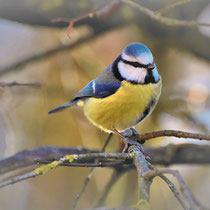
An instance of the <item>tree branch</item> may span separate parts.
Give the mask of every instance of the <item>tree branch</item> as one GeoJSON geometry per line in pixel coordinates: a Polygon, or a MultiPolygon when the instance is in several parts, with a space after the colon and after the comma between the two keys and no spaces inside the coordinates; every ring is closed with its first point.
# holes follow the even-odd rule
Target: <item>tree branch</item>
{"type": "Polygon", "coordinates": [[[174,176],[177,180],[179,184],[181,193],[182,193],[185,198],[188,202],[191,210],[203,209],[203,210],[208,208],[203,207],[197,200],[194,196],[190,189],[187,186],[184,180],[180,174],[177,170],[167,169],[169,168],[165,168],[161,169],[158,169],[157,174],[158,172],[159,176],[162,174],[170,174],[174,176]]]}
{"type": "Polygon", "coordinates": [[[180,0],[176,1],[162,8],[155,12],[156,14],[160,16],[164,13],[165,13],[170,10],[182,5],[190,2],[192,0],[180,0]]]}
{"type": "Polygon", "coordinates": [[[168,186],[173,193],[174,195],[178,200],[183,208],[183,209],[188,210],[189,210],[188,206],[187,205],[181,196],[175,185],[165,176],[160,174],[159,176],[162,180],[168,184],[168,186]]]}
{"type": "Polygon", "coordinates": [[[55,168],[59,166],[65,162],[73,162],[73,160],[77,158],[77,157],[76,153],[75,155],[67,155],[61,158],[57,161],[52,161],[54,162],[47,164],[49,165],[42,166],[28,173],[26,173],[22,175],[16,176],[12,178],[7,180],[0,183],[0,188],[4,187],[8,185],[16,183],[27,179],[36,177],[42,175],[46,173],[50,170],[55,168]]]}
{"type": "MultiPolygon", "coordinates": [[[[62,165],[68,166],[81,167],[115,167],[125,165],[130,166],[132,161],[126,160],[126,154],[123,159],[118,159],[113,162],[108,161],[103,158],[97,163],[94,162],[98,154],[96,150],[90,150],[82,148],[73,148],[51,147],[42,147],[34,150],[26,150],[16,154],[10,157],[0,160],[0,175],[24,167],[32,165],[43,164],[47,164],[64,156],[68,154],[88,154],[95,152],[91,158],[89,154],[88,157],[89,157],[86,162],[79,160],[73,163],[66,163],[62,165]]],[[[144,148],[146,154],[150,157],[153,164],[159,164],[167,166],[174,164],[210,164],[210,146],[206,145],[184,144],[177,145],[169,144],[169,145],[162,147],[155,148],[147,147],[144,148]]]]}
{"type": "Polygon", "coordinates": [[[138,147],[134,146],[130,146],[129,150],[134,157],[133,156],[133,161],[138,173],[139,191],[139,200],[138,205],[137,203],[139,209],[150,209],[149,201],[150,187],[151,186],[153,177],[151,176],[150,175],[149,179],[147,175],[150,173],[148,163],[145,157],[145,156],[138,147]]]}
{"type": "Polygon", "coordinates": [[[92,153],[97,151],[95,150],[89,150],[81,147],[75,148],[69,148],[55,147],[45,146],[47,147],[43,147],[32,150],[25,150],[14,155],[10,157],[0,160],[0,175],[20,168],[25,167],[32,165],[34,165],[42,161],[49,162],[47,163],[54,161],[52,160],[57,160],[63,157],[68,154],[79,154],[92,153]]]}
{"type": "MultiPolygon", "coordinates": [[[[183,195],[186,199],[190,205],[191,209],[195,206],[205,210],[207,208],[201,208],[201,206],[187,187],[184,181],[178,172],[174,171],[170,169],[156,169],[152,164],[147,161],[143,148],[139,148],[138,146],[132,146],[128,149],[130,153],[94,153],[80,154],[66,155],[57,161],[56,160],[46,165],[40,167],[28,173],[18,176],[16,176],[0,183],[0,188],[17,182],[44,174],[53,169],[66,163],[72,163],[74,160],[74,163],[86,163],[98,161],[98,165],[101,162],[106,162],[123,161],[125,164],[124,168],[128,162],[131,169],[134,163],[138,173],[139,187],[139,200],[135,207],[146,210],[150,208],[149,201],[149,192],[152,181],[155,176],[159,176],[167,182],[170,188],[180,202],[184,209],[188,209],[180,196],[180,195],[176,188],[163,174],[168,173],[174,175],[178,181],[183,195]]],[[[173,148],[171,151],[175,151],[173,148]]]]}
{"type": "Polygon", "coordinates": [[[0,87],[4,87],[2,88],[7,87],[21,86],[32,87],[39,87],[42,85],[39,83],[19,83],[15,81],[11,82],[6,82],[0,81],[0,87]]]}
{"type": "Polygon", "coordinates": [[[183,26],[187,27],[204,26],[209,27],[210,25],[209,23],[202,23],[195,21],[188,21],[180,20],[172,18],[165,17],[160,15],[152,10],[149,9],[142,6],[138,3],[136,3],[130,0],[122,0],[120,1],[132,7],[137,9],[144,14],[153,20],[162,24],[169,26],[183,26]]]}
{"type": "Polygon", "coordinates": [[[210,141],[210,137],[209,135],[194,133],[187,132],[175,130],[160,130],[162,131],[157,131],[149,133],[147,133],[139,135],[139,142],[149,140],[155,138],[167,136],[170,137],[184,138],[188,138],[200,140],[205,140],[210,141]]]}

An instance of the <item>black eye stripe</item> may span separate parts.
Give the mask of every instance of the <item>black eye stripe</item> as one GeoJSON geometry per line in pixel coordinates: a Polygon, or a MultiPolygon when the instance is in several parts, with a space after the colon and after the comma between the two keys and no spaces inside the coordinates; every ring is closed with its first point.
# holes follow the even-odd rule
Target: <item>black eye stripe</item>
{"type": "Polygon", "coordinates": [[[128,64],[135,67],[144,68],[148,68],[149,65],[145,65],[138,62],[128,61],[121,58],[121,61],[126,64],[128,64]]]}

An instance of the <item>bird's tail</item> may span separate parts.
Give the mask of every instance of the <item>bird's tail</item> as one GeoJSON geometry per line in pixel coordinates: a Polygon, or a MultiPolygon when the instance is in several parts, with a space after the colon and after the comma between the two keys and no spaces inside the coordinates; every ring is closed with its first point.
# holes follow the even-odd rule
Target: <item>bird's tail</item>
{"type": "Polygon", "coordinates": [[[71,101],[64,104],[53,109],[48,112],[48,114],[50,114],[54,113],[58,111],[60,111],[64,109],[72,106],[76,104],[78,101],[74,100],[76,101],[71,101]]]}

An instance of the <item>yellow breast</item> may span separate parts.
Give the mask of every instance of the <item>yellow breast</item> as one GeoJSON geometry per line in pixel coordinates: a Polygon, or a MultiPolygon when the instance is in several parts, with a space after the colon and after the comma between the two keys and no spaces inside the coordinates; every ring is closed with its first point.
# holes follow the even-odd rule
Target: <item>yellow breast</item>
{"type": "Polygon", "coordinates": [[[114,128],[120,131],[124,130],[131,127],[135,125],[142,120],[147,116],[143,116],[144,114],[148,115],[153,110],[160,95],[161,91],[161,80],[156,84],[148,84],[142,85],[134,84],[128,83],[130,82],[123,81],[121,86],[116,93],[110,96],[103,98],[91,98],[86,101],[84,107],[84,112],[87,118],[95,125],[103,130],[107,132],[111,132],[114,128]],[[151,105],[151,107],[147,108],[151,105]]]}

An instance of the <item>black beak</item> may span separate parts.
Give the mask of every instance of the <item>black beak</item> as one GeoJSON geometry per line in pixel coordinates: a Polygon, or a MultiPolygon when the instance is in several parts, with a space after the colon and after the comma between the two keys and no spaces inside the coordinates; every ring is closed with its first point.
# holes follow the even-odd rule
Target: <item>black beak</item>
{"type": "Polygon", "coordinates": [[[149,64],[147,67],[148,70],[153,70],[155,67],[155,65],[153,64],[149,64]]]}

